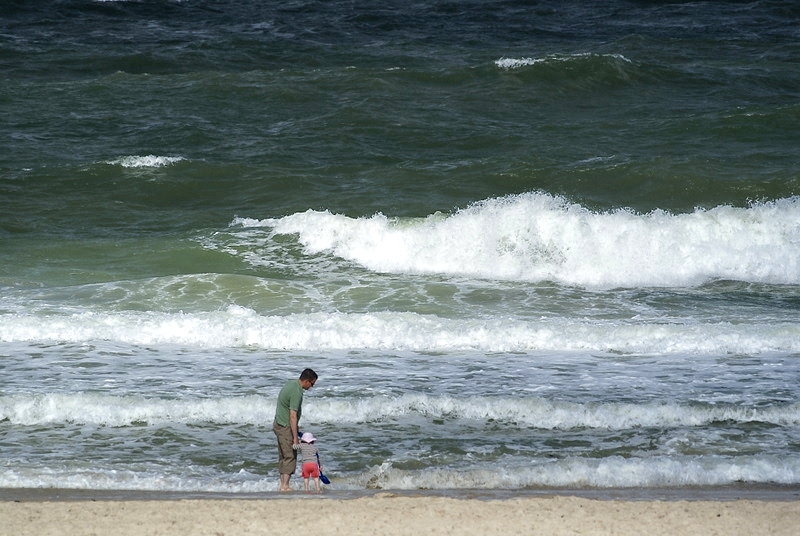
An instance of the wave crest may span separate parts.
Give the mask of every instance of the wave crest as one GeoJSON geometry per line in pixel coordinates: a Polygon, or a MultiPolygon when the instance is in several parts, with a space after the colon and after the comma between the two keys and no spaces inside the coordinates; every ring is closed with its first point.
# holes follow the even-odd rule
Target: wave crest
{"type": "Polygon", "coordinates": [[[500,58],[494,62],[497,67],[506,70],[511,70],[534,66],[538,65],[582,62],[601,61],[615,63],[632,63],[631,60],[620,54],[608,54],[580,53],[578,54],[554,54],[539,58],[528,57],[522,58],[510,58],[504,57],[500,58]]]}
{"type": "Polygon", "coordinates": [[[800,327],[796,323],[767,321],[763,323],[734,324],[729,322],[684,324],[676,323],[633,324],[616,322],[581,321],[566,319],[544,319],[534,322],[506,318],[490,319],[449,319],[409,312],[345,313],[309,313],[281,316],[261,315],[250,309],[232,305],[228,310],[204,313],[86,313],[71,315],[5,315],[0,329],[0,342],[46,341],[80,343],[102,340],[145,346],[153,344],[185,345],[204,348],[254,347],[277,350],[325,351],[343,349],[380,349],[400,351],[468,351],[491,352],[548,351],[571,352],[608,352],[628,354],[712,355],[733,353],[800,352],[800,327]]]}
{"type": "MultiPolygon", "coordinates": [[[[381,273],[412,273],[532,282],[551,281],[561,284],[591,288],[676,287],[696,286],[714,280],[731,280],[772,284],[800,284],[800,197],[754,204],[745,208],[721,206],[685,214],[673,214],[658,210],[645,215],[626,210],[599,213],[547,194],[532,193],[486,200],[447,216],[435,214],[423,219],[392,219],[381,214],[359,218],[311,210],[277,219],[260,220],[236,219],[233,226],[271,228],[267,241],[278,235],[295,235],[308,255],[329,254],[381,273]]],[[[248,252],[248,262],[270,262],[248,252]]]]}
{"type": "Polygon", "coordinates": [[[156,168],[169,166],[186,159],[180,156],[159,156],[150,154],[145,156],[133,155],[121,157],[105,162],[110,165],[117,165],[124,168],[156,168]]]}

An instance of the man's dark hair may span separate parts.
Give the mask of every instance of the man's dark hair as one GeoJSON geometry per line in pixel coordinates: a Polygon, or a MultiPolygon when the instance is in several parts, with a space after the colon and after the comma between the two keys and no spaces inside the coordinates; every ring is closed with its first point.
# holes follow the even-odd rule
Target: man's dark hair
{"type": "Polygon", "coordinates": [[[313,370],[309,368],[305,368],[307,369],[303,370],[299,378],[301,380],[315,381],[319,378],[318,377],[317,373],[313,370]]]}

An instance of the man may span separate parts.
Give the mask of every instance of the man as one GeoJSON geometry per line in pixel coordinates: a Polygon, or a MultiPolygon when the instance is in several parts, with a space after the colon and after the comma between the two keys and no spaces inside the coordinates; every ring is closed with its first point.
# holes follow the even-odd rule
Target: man
{"type": "Polygon", "coordinates": [[[312,369],[306,368],[301,374],[298,380],[291,380],[284,385],[278,396],[273,429],[277,438],[279,459],[280,491],[290,491],[289,481],[296,468],[297,460],[297,450],[300,446],[300,441],[298,435],[298,424],[301,416],[303,395],[304,391],[313,387],[318,377],[312,369]]]}

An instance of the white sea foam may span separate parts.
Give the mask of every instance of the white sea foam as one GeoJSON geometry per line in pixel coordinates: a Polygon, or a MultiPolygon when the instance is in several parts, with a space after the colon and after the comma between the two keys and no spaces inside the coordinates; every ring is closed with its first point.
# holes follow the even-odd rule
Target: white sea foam
{"type": "Polygon", "coordinates": [[[428,419],[455,418],[469,420],[510,422],[521,425],[550,430],[595,429],[620,430],[643,427],[702,427],[714,422],[727,421],[745,423],[759,422],[785,426],[800,425],[800,403],[766,408],[752,408],[740,406],[714,406],[702,407],[672,404],[613,403],[583,404],[555,401],[536,397],[507,399],[491,397],[457,397],[413,394],[396,397],[361,398],[354,400],[328,398],[309,401],[309,407],[313,407],[316,421],[333,423],[352,422],[377,422],[410,414],[420,414],[428,419]]]}
{"type": "Polygon", "coordinates": [[[545,58],[533,58],[529,57],[525,58],[508,58],[504,57],[495,61],[496,66],[503,69],[515,69],[528,66],[546,62],[545,58]]]}
{"type": "Polygon", "coordinates": [[[509,318],[474,319],[452,319],[409,312],[347,313],[312,313],[281,316],[261,315],[250,309],[230,305],[225,311],[194,313],[167,313],[145,312],[105,313],[90,312],[67,315],[4,315],[0,324],[0,342],[31,342],[82,343],[94,341],[112,341],[140,346],[159,344],[207,348],[253,347],[277,350],[309,350],[364,349],[410,351],[470,351],[493,352],[546,351],[614,352],[640,354],[694,354],[713,355],[735,353],[800,352],[800,324],[785,322],[734,324],[726,322],[701,324],[608,322],[557,318],[528,321],[509,318]]]}
{"type": "MultiPolygon", "coordinates": [[[[800,482],[800,460],[791,455],[755,454],[723,455],[714,445],[714,423],[741,430],[737,424],[761,423],[788,429],[800,425],[800,406],[795,403],[765,407],[753,407],[660,403],[576,403],[532,397],[461,397],[409,394],[400,396],[310,397],[303,404],[308,424],[336,429],[355,425],[363,429],[366,438],[375,422],[384,428],[394,422],[445,422],[452,429],[479,429],[487,424],[494,429],[510,426],[524,436],[528,428],[535,436],[553,429],[558,436],[573,431],[589,437],[593,430],[607,431],[661,429],[661,436],[668,436],[657,451],[637,450],[635,456],[566,456],[562,458],[520,455],[511,450],[490,462],[483,461],[479,446],[465,441],[466,454],[455,462],[410,469],[406,459],[420,454],[398,444],[382,463],[346,471],[339,468],[336,448],[328,452],[326,471],[337,490],[392,489],[491,489],[611,487],[714,486],[739,482],[793,484],[800,482]],[[688,452],[672,444],[687,436],[688,452]]],[[[10,426],[28,426],[40,433],[43,426],[58,433],[63,426],[114,427],[116,436],[146,426],[158,427],[188,424],[195,429],[228,424],[253,426],[253,435],[260,435],[274,410],[274,397],[255,396],[177,399],[78,392],[0,396],[0,421],[10,426]]],[[[237,461],[219,466],[184,464],[176,467],[166,461],[146,460],[121,468],[110,461],[74,459],[31,464],[27,460],[10,457],[0,472],[0,488],[49,488],[228,492],[235,493],[275,491],[276,475],[250,473],[237,461]]],[[[739,448],[741,441],[725,438],[727,446],[739,448]]]]}
{"type": "Polygon", "coordinates": [[[169,166],[186,159],[184,157],[176,156],[157,156],[152,154],[143,156],[133,155],[120,157],[106,162],[111,165],[118,165],[124,168],[155,168],[169,166]]]}
{"type": "MultiPolygon", "coordinates": [[[[759,456],[731,458],[713,456],[668,458],[664,457],[628,458],[614,456],[600,459],[579,458],[527,460],[510,470],[502,467],[473,465],[459,468],[440,467],[417,470],[399,469],[390,461],[353,473],[325,470],[332,481],[332,489],[341,490],[387,489],[400,490],[431,489],[517,489],[546,487],[580,489],[587,488],[718,486],[744,482],[751,483],[796,484],[800,479],[800,460],[759,456]]],[[[9,467],[0,472],[0,488],[49,488],[103,490],[146,490],[188,492],[255,493],[277,491],[276,475],[258,475],[242,471],[235,473],[197,473],[167,474],[164,467],[154,467],[149,470],[125,470],[93,464],[93,466],[65,467],[9,467]]],[[[300,479],[294,479],[294,486],[302,486],[300,479]]]]}
{"type": "MultiPolygon", "coordinates": [[[[778,426],[800,426],[800,404],[789,404],[764,408],[737,406],[697,406],[673,404],[614,403],[584,404],[556,401],[535,397],[502,398],[479,396],[461,397],[410,394],[396,397],[384,396],[351,398],[341,397],[309,398],[303,405],[316,424],[366,424],[417,415],[429,420],[445,418],[479,422],[507,422],[515,425],[550,430],[599,429],[622,430],[646,427],[670,428],[687,427],[704,427],[714,422],[767,423],[778,426]]],[[[75,423],[104,426],[126,426],[138,424],[159,425],[175,423],[200,424],[204,423],[261,425],[271,420],[275,408],[273,397],[251,396],[172,399],[116,396],[100,393],[51,393],[50,394],[0,396],[0,419],[16,425],[33,426],[61,423],[75,423]]]]}
{"type": "Polygon", "coordinates": [[[255,396],[250,396],[210,399],[156,399],[133,396],[111,396],[99,393],[51,393],[30,396],[18,395],[0,397],[0,421],[7,420],[11,423],[28,426],[58,423],[76,423],[109,426],[125,426],[141,423],[156,425],[167,423],[215,423],[262,424],[269,421],[274,413],[274,401],[255,396]]]}
{"type": "MultiPolygon", "coordinates": [[[[389,489],[400,490],[429,489],[516,489],[546,487],[579,489],[586,488],[717,486],[743,482],[756,483],[795,484],[800,480],[800,464],[798,460],[754,456],[730,458],[708,456],[697,458],[633,458],[611,457],[601,459],[569,458],[562,460],[530,460],[509,470],[497,467],[441,468],[428,468],[424,470],[404,470],[386,462],[357,473],[343,473],[327,470],[326,474],[332,479],[333,490],[389,489]]],[[[165,474],[163,467],[155,467],[148,471],[105,468],[94,463],[93,467],[53,467],[22,468],[18,466],[6,468],[0,473],[0,488],[45,488],[107,490],[146,490],[186,492],[251,493],[277,491],[276,475],[257,475],[244,472],[229,474],[165,474]]],[[[295,479],[294,486],[301,486],[299,479],[295,479]]]]}
{"type": "Polygon", "coordinates": [[[516,58],[512,58],[502,57],[494,62],[497,67],[508,70],[518,69],[539,64],[544,64],[550,62],[563,62],[578,61],[593,58],[605,58],[628,63],[632,63],[629,59],[620,54],[604,54],[582,53],[576,54],[553,54],[537,58],[532,57],[516,58]]]}
{"type": "MultiPolygon", "coordinates": [[[[724,206],[675,215],[661,210],[642,215],[626,210],[600,213],[546,194],[523,194],[481,202],[448,216],[437,214],[418,220],[391,219],[380,214],[359,219],[323,211],[308,211],[272,220],[235,219],[233,226],[270,228],[272,235],[296,235],[308,255],[331,254],[376,272],[429,274],[531,282],[549,281],[598,289],[622,287],[690,287],[717,279],[776,284],[800,284],[800,198],[790,198],[743,208],[724,206]]],[[[267,264],[271,261],[249,251],[245,256],[249,262],[267,264]]]]}
{"type": "Polygon", "coordinates": [[[153,467],[146,471],[143,467],[127,470],[116,467],[103,467],[97,463],[90,465],[73,464],[67,467],[51,467],[43,466],[27,468],[17,465],[6,468],[0,473],[0,488],[106,490],[236,493],[256,493],[277,491],[278,485],[275,478],[241,472],[237,474],[215,474],[207,471],[199,474],[176,473],[171,475],[165,467],[153,467]]]}
{"type": "Polygon", "coordinates": [[[337,482],[337,486],[347,486],[356,489],[514,489],[538,487],[573,488],[591,488],[717,486],[743,482],[758,483],[795,484],[800,477],[800,460],[753,456],[730,458],[712,456],[667,458],[663,457],[641,458],[626,458],[614,456],[599,459],[585,458],[568,458],[560,460],[531,460],[511,470],[497,467],[475,468],[460,470],[449,468],[435,468],[422,471],[398,469],[390,461],[337,482]]]}

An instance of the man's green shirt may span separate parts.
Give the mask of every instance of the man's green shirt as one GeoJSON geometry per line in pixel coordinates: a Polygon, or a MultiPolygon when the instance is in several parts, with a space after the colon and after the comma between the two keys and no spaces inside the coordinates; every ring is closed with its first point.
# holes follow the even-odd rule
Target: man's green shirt
{"type": "Polygon", "coordinates": [[[275,417],[275,421],[282,426],[290,426],[289,418],[291,409],[297,412],[298,423],[301,415],[301,409],[303,397],[303,390],[299,380],[291,380],[284,385],[278,396],[275,417]]]}

